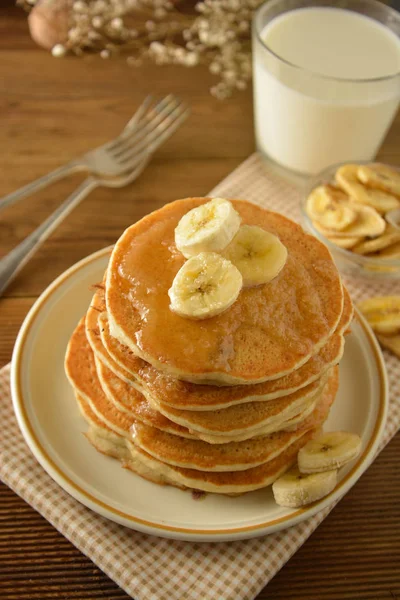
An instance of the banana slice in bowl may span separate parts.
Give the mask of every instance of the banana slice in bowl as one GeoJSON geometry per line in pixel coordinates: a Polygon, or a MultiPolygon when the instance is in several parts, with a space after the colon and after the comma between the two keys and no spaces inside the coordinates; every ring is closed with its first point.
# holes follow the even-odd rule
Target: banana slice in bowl
{"type": "Polygon", "coordinates": [[[219,252],[225,249],[232,240],[240,226],[241,218],[233,206],[228,200],[221,198],[214,198],[208,202],[191,210],[181,218],[175,230],[175,242],[178,249],[187,259],[202,252],[219,252]]]}
{"type": "Polygon", "coordinates": [[[319,222],[315,221],[314,224],[315,228],[326,236],[333,234],[338,237],[346,238],[363,237],[374,237],[382,234],[386,228],[386,221],[371,207],[360,204],[354,205],[355,220],[349,226],[344,229],[339,231],[335,231],[322,226],[319,222]]]}
{"type": "Polygon", "coordinates": [[[321,185],[313,190],[307,199],[306,209],[310,217],[322,227],[330,230],[339,232],[345,229],[353,223],[356,219],[357,215],[350,203],[348,196],[339,189],[331,185],[321,185]]]}
{"type": "Polygon", "coordinates": [[[170,306],[172,311],[183,317],[194,319],[204,319],[213,317],[225,311],[236,301],[242,288],[242,276],[238,269],[230,262],[217,253],[204,252],[187,260],[176,275],[168,293],[171,301],[170,306]]]}
{"type": "MultiPolygon", "coordinates": [[[[377,164],[364,165],[360,165],[357,170],[357,175],[359,180],[366,185],[372,188],[377,188],[382,190],[395,196],[400,197],[400,175],[398,171],[382,164],[376,163],[377,164]]],[[[397,198],[397,207],[400,207],[400,200],[397,198]]]]}
{"type": "Polygon", "coordinates": [[[243,278],[243,286],[248,287],[255,286],[267,283],[276,277],[283,268],[286,262],[288,253],[286,248],[277,236],[257,226],[242,225],[229,246],[223,251],[223,256],[234,264],[240,272],[243,278]]]}

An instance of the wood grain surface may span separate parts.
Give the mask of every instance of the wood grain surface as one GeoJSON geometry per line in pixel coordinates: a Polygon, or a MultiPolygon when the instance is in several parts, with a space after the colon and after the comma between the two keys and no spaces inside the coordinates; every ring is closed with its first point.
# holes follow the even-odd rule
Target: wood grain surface
{"type": "MultiPolygon", "coordinates": [[[[0,366],[9,362],[17,331],[34,300],[54,278],[82,257],[113,242],[127,226],[149,212],[176,198],[206,193],[254,150],[251,91],[243,93],[224,103],[214,100],[207,91],[213,80],[205,69],[183,70],[179,68],[146,66],[138,70],[129,69],[123,60],[107,61],[94,57],[57,60],[34,46],[29,37],[25,15],[7,0],[0,3],[0,98],[1,196],[11,191],[114,136],[118,132],[147,93],[165,94],[172,91],[188,101],[193,109],[190,119],[168,143],[160,149],[145,172],[134,185],[120,190],[100,189],[90,195],[57,230],[12,284],[0,302],[0,366]]],[[[400,439],[398,435],[324,522],[261,594],[259,598],[275,600],[334,600],[339,599],[370,600],[400,600],[400,480],[399,471],[400,439]]],[[[129,597],[37,513],[5,486],[0,485],[0,600],[123,599],[129,597]]],[[[76,186],[83,177],[74,176],[5,211],[0,219],[0,255],[4,255],[40,223],[76,186]]],[[[400,120],[398,116],[380,152],[380,159],[400,166],[400,120]]]]}

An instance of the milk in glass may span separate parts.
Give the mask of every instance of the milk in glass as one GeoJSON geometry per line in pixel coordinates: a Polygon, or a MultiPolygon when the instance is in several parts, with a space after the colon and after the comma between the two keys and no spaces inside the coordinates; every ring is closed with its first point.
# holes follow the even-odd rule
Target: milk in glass
{"type": "Polygon", "coordinates": [[[327,166],[342,161],[369,160],[374,157],[395,115],[399,103],[400,39],[387,27],[367,16],[348,10],[330,7],[308,7],[288,11],[274,18],[255,34],[253,58],[254,62],[254,101],[257,145],[260,150],[278,163],[290,169],[304,173],[316,173],[327,166]]]}

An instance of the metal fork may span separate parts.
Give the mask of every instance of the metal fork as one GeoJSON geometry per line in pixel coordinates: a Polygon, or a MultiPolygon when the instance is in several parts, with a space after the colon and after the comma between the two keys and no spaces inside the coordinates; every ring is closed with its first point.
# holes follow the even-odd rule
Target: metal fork
{"type": "Polygon", "coordinates": [[[147,97],[117,138],[95,149],[42,177],[7,195],[0,200],[0,211],[6,207],[11,205],[31,194],[64,177],[69,174],[79,171],[87,171],[95,176],[104,177],[112,177],[119,176],[122,170],[127,170],[131,168],[129,162],[135,150],[142,150],[147,142],[147,134],[154,129],[154,125],[161,124],[166,117],[174,118],[175,114],[179,114],[182,104],[179,99],[172,95],[168,95],[155,105],[151,96],[147,97]]]}
{"type": "Polygon", "coordinates": [[[112,147],[120,154],[121,164],[120,172],[111,177],[107,178],[92,174],[35,230],[14,249],[0,261],[0,295],[41,245],[65,218],[82,200],[89,193],[98,186],[115,187],[122,187],[134,181],[144,169],[155,150],[172,135],[189,114],[189,109],[184,103],[177,101],[173,110],[165,112],[165,101],[160,110],[160,102],[152,110],[142,120],[143,111],[149,107],[143,103],[130,123],[130,127],[137,133],[137,137],[133,135],[125,136],[129,143],[112,147]],[[136,145],[133,139],[137,140],[136,145]]]}

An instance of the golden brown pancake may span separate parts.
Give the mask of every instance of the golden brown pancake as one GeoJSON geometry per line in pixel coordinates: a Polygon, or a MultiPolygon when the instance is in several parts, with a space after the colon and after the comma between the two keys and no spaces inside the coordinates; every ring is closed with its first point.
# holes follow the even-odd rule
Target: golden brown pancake
{"type": "MultiPolygon", "coordinates": [[[[66,373],[75,391],[89,403],[91,410],[104,419],[107,414],[107,424],[121,435],[128,436],[130,427],[135,419],[142,421],[146,424],[170,432],[191,437],[190,432],[172,422],[151,407],[145,398],[134,388],[130,389],[129,402],[126,406],[129,410],[122,410],[105,394],[98,378],[94,355],[86,337],[84,319],[81,320],[72,335],[67,350],[65,362],[66,373]]],[[[119,380],[122,385],[130,386],[125,382],[119,380]]]]}
{"type": "Polygon", "coordinates": [[[155,483],[172,485],[176,487],[193,489],[224,494],[240,494],[268,486],[293,464],[301,447],[314,435],[314,429],[305,433],[285,450],[273,459],[256,467],[241,471],[218,472],[208,471],[202,471],[168,465],[152,456],[132,443],[127,439],[119,436],[105,425],[101,427],[96,415],[91,411],[89,406],[84,413],[85,418],[90,426],[86,435],[91,444],[99,451],[107,455],[120,459],[124,467],[155,483]]]}
{"type": "Polygon", "coordinates": [[[187,428],[191,431],[215,435],[236,435],[246,433],[256,432],[265,427],[272,431],[279,431],[281,423],[299,415],[309,404],[317,401],[317,396],[322,390],[324,380],[317,380],[311,384],[285,397],[267,402],[251,402],[213,411],[189,411],[173,408],[161,402],[154,403],[153,406],[169,419],[187,428]]]}
{"type": "Polygon", "coordinates": [[[109,402],[113,404],[118,411],[127,413],[131,417],[157,429],[187,438],[195,438],[188,429],[171,421],[151,406],[144,396],[128,383],[120,379],[103,363],[97,359],[95,360],[98,381],[109,402]]]}
{"type": "Polygon", "coordinates": [[[188,410],[215,410],[254,400],[261,401],[278,398],[291,393],[313,382],[341,359],[343,353],[344,343],[342,335],[337,335],[347,329],[353,315],[353,306],[346,289],[344,287],[344,307],[337,331],[327,342],[317,355],[313,356],[305,365],[283,378],[254,385],[226,387],[195,384],[178,380],[162,373],[140,358],[110,335],[107,315],[105,311],[104,294],[100,291],[95,294],[86,319],[87,323],[90,315],[91,331],[101,332],[101,342],[97,332],[95,353],[116,375],[120,376],[119,369],[112,368],[115,363],[125,371],[128,370],[135,386],[145,393],[175,408],[182,408],[188,410]],[[111,358],[111,363],[107,363],[107,358],[111,358]]]}
{"type": "MultiPolygon", "coordinates": [[[[262,383],[243,386],[219,386],[201,385],[179,380],[164,374],[133,354],[131,350],[121,344],[110,335],[107,314],[103,312],[98,314],[98,328],[101,333],[103,348],[119,366],[125,365],[131,375],[137,381],[133,384],[156,401],[160,400],[165,404],[178,409],[201,411],[216,410],[252,401],[267,401],[277,399],[297,391],[312,383],[326,373],[330,367],[338,363],[343,354],[344,346],[344,340],[342,335],[334,334],[318,353],[297,370],[279,379],[262,383]]],[[[110,366],[116,375],[119,373],[110,366]]]]}
{"type": "Polygon", "coordinates": [[[305,233],[300,226],[280,215],[243,201],[231,201],[245,224],[259,226],[279,237],[288,250],[288,258],[285,266],[276,278],[267,284],[242,290],[237,301],[225,313],[209,319],[198,321],[180,317],[169,309],[168,289],[185,259],[175,246],[174,231],[181,217],[193,208],[207,202],[207,198],[190,198],[174,202],[151,214],[126,230],[115,245],[107,272],[106,289],[106,301],[112,335],[136,354],[160,370],[174,377],[200,383],[235,384],[247,384],[276,379],[300,367],[325,344],[338,325],[343,309],[343,291],[339,275],[327,248],[315,238],[305,233]]]}
{"type": "Polygon", "coordinates": [[[206,471],[214,471],[218,472],[244,470],[264,463],[274,458],[284,451],[301,436],[306,429],[294,432],[284,432],[274,433],[264,437],[241,442],[235,442],[219,445],[211,445],[203,441],[185,439],[139,423],[135,423],[131,430],[133,443],[140,448],[155,458],[170,465],[206,471]]]}
{"type": "Polygon", "coordinates": [[[99,314],[105,309],[104,295],[104,291],[100,286],[94,296],[86,314],[85,320],[86,336],[95,355],[103,362],[119,377],[129,382],[133,379],[132,374],[119,363],[117,363],[104,347],[101,340],[98,319],[99,314]]]}
{"type": "Polygon", "coordinates": [[[201,471],[168,465],[159,461],[134,445],[127,442],[131,455],[133,463],[129,461],[124,465],[136,472],[139,465],[148,469],[148,473],[161,478],[164,483],[168,483],[180,487],[184,487],[222,494],[235,495],[240,494],[269,486],[282,474],[295,463],[298,452],[314,434],[313,430],[305,433],[301,438],[291,445],[274,459],[256,467],[242,471],[226,472],[201,471]]]}
{"type": "Polygon", "coordinates": [[[286,430],[290,431],[307,430],[311,428],[316,428],[321,427],[324,422],[328,418],[330,409],[336,397],[339,385],[339,369],[337,365],[332,370],[331,374],[328,379],[320,398],[311,414],[304,420],[295,425],[287,427],[286,430]]]}

